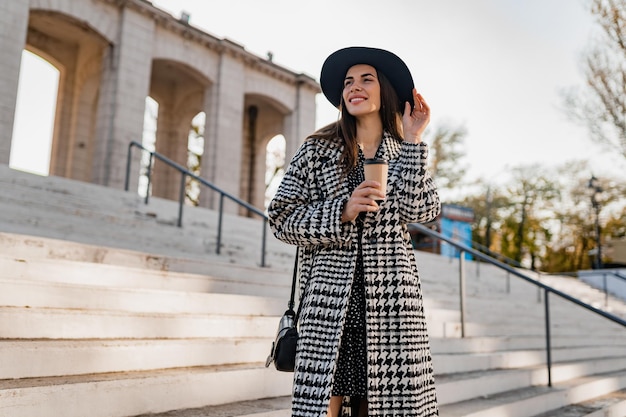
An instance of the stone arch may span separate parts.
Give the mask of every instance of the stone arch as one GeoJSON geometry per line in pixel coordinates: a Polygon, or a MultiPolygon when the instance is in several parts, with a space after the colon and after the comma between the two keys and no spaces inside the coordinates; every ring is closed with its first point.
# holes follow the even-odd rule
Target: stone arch
{"type": "Polygon", "coordinates": [[[59,82],[56,111],[52,138],[49,174],[85,181],[93,181],[93,176],[91,170],[95,137],[95,128],[102,61],[102,57],[109,44],[105,37],[84,22],[59,12],[35,9],[30,12],[25,48],[49,62],[59,70],[59,82]]]}
{"type": "Polygon", "coordinates": [[[246,94],[244,104],[244,115],[242,156],[240,194],[244,200],[258,208],[263,208],[265,204],[265,187],[266,153],[267,143],[278,134],[284,134],[285,118],[290,114],[290,110],[272,97],[253,94],[246,94]]]}
{"type": "Polygon", "coordinates": [[[200,43],[185,41],[182,45],[179,38],[160,27],[157,27],[154,36],[153,59],[160,61],[168,61],[182,63],[192,73],[201,78],[208,80],[213,83],[217,80],[220,57],[219,53],[207,48],[200,43]]]}
{"type": "MultiPolygon", "coordinates": [[[[119,9],[115,5],[107,4],[103,2],[78,2],[70,0],[60,0],[52,2],[48,0],[30,0],[30,13],[48,14],[60,16],[74,22],[81,22],[78,26],[88,32],[93,32],[97,33],[110,43],[114,43],[118,33],[119,13],[119,9]]],[[[50,22],[56,24],[56,20],[50,22]]]]}
{"type": "MultiPolygon", "coordinates": [[[[162,59],[154,59],[152,66],[150,88],[150,95],[159,105],[156,136],[155,151],[183,166],[187,166],[188,152],[188,141],[192,119],[197,115],[205,110],[205,98],[207,90],[211,87],[211,82],[196,70],[181,62],[162,59]]],[[[159,197],[177,200],[180,192],[180,174],[176,171],[162,163],[157,162],[154,166],[152,188],[152,194],[159,197]]]]}
{"type": "Polygon", "coordinates": [[[249,68],[246,73],[246,83],[245,88],[246,94],[251,96],[266,97],[272,101],[272,105],[280,109],[285,113],[294,111],[296,104],[294,97],[294,86],[283,83],[263,73],[256,72],[249,68]]]}

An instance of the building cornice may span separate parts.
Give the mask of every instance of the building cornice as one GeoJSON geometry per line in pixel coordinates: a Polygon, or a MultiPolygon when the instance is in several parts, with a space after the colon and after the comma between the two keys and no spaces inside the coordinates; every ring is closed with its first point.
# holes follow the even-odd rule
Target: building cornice
{"type": "Polygon", "coordinates": [[[121,8],[126,7],[150,17],[156,24],[165,29],[173,32],[208,49],[220,54],[226,54],[241,61],[248,67],[286,83],[305,87],[316,93],[322,92],[318,83],[313,77],[306,74],[295,72],[279,65],[268,59],[260,57],[246,50],[244,46],[227,38],[219,38],[198,28],[191,25],[183,19],[178,19],[153,5],[150,0],[99,0],[107,3],[116,5],[121,8]]]}

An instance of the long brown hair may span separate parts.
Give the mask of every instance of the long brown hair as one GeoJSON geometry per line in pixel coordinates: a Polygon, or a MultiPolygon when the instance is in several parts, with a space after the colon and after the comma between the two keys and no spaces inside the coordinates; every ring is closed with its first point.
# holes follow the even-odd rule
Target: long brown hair
{"type": "MultiPolygon", "coordinates": [[[[326,140],[339,140],[343,143],[344,147],[340,160],[344,174],[347,174],[352,168],[356,166],[358,157],[358,146],[356,136],[356,118],[345,110],[345,105],[342,94],[339,108],[340,112],[340,116],[339,120],[323,127],[314,132],[310,137],[326,140]]],[[[403,109],[400,108],[398,95],[390,82],[383,73],[377,70],[377,74],[380,86],[381,102],[381,107],[379,111],[382,122],[383,130],[388,132],[396,138],[403,138],[401,120],[403,109]]]]}

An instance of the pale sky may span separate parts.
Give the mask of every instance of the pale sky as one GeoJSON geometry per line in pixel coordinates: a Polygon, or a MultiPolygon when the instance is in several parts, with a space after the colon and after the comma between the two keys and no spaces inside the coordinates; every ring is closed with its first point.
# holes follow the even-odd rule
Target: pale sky
{"type": "MultiPolygon", "coordinates": [[[[215,2],[204,0],[153,0],[153,4],[178,18],[183,10],[191,15],[189,23],[219,38],[229,38],[262,58],[271,50],[275,63],[297,72],[305,73],[318,80],[322,62],[333,51],[348,46],[369,46],[387,49],[403,58],[411,70],[418,89],[431,106],[433,127],[446,123],[456,126],[464,125],[468,132],[465,141],[466,161],[469,177],[497,178],[504,176],[510,167],[536,163],[551,166],[575,159],[589,159],[596,177],[607,173],[616,176],[626,171],[625,163],[590,143],[585,128],[568,121],[562,109],[560,90],[584,83],[579,56],[587,45],[592,25],[591,18],[585,7],[586,0],[319,0],[307,3],[290,0],[239,0],[215,2]]],[[[317,127],[336,120],[337,112],[320,93],[317,100],[317,127]]]]}
{"type": "MultiPolygon", "coordinates": [[[[202,0],[156,0],[152,3],[178,17],[183,10],[191,15],[190,23],[218,37],[232,39],[253,53],[264,57],[267,51],[273,52],[275,63],[319,79],[319,72],[325,57],[339,48],[356,45],[379,47],[393,51],[407,62],[419,90],[430,104],[433,116],[431,126],[447,123],[466,126],[468,132],[465,145],[470,176],[497,177],[513,166],[536,163],[552,165],[574,159],[590,159],[597,177],[607,168],[624,163],[603,152],[588,141],[586,129],[569,121],[562,109],[560,90],[584,83],[579,56],[587,45],[592,26],[592,19],[585,8],[586,0],[321,0],[304,3],[288,0],[209,2],[202,0]]],[[[321,94],[318,98],[317,127],[337,119],[336,111],[321,94]]]]}

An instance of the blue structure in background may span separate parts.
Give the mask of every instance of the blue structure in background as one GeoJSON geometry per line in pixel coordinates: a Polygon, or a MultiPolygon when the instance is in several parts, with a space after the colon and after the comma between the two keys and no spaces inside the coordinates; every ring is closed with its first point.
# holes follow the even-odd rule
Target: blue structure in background
{"type": "MultiPolygon", "coordinates": [[[[441,213],[436,220],[425,225],[447,237],[460,242],[469,247],[472,247],[472,224],[474,220],[473,209],[457,205],[447,204],[443,204],[441,213]]],[[[446,242],[438,242],[424,235],[409,226],[409,232],[411,233],[414,249],[436,253],[453,258],[459,258],[460,254],[458,249],[446,242]]],[[[465,253],[465,259],[472,259],[471,254],[465,253]]]]}
{"type": "MultiPolygon", "coordinates": [[[[460,242],[470,247],[472,246],[472,230],[471,225],[474,218],[473,210],[465,207],[453,205],[444,205],[442,208],[442,214],[439,219],[440,225],[440,233],[444,236],[460,242]]],[[[459,258],[459,250],[446,242],[441,242],[440,254],[449,257],[459,258]]],[[[472,259],[471,254],[465,253],[465,259],[472,259]]]]}

